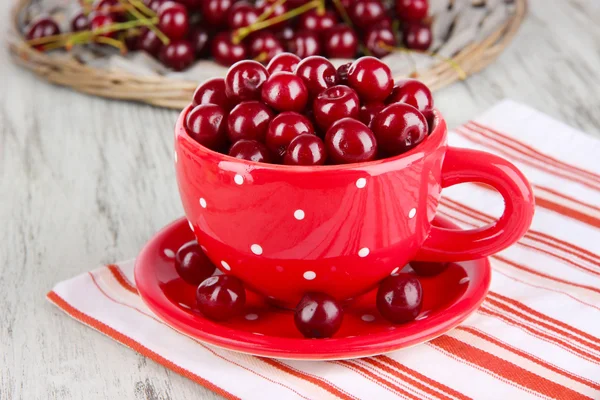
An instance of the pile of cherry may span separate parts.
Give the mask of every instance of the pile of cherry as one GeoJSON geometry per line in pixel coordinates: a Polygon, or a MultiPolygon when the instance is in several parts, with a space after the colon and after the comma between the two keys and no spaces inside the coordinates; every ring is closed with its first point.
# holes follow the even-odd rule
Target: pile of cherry
{"type": "MultiPolygon", "coordinates": [[[[259,0],[253,2],[233,0],[142,0],[101,0],[94,0],[90,7],[85,0],[80,0],[84,6],[71,20],[71,33],[90,32],[89,37],[78,36],[75,44],[95,42],[118,47],[122,50],[142,50],[157,58],[166,66],[177,71],[186,69],[197,59],[211,57],[220,64],[229,66],[240,60],[253,59],[266,63],[279,53],[289,51],[302,58],[321,54],[329,58],[354,58],[362,54],[383,57],[398,47],[402,41],[405,48],[422,51],[430,47],[432,39],[431,28],[427,21],[428,0],[259,0]],[[100,29],[110,29],[110,32],[93,33],[100,29]]],[[[50,16],[44,15],[31,22],[26,32],[27,39],[39,50],[70,46],[68,37],[61,37],[63,46],[40,46],[36,39],[60,36],[59,26],[50,16]]]]}
{"type": "Polygon", "coordinates": [[[377,58],[366,56],[336,68],[325,57],[313,56],[301,60],[291,53],[282,53],[273,58],[266,68],[260,63],[250,60],[240,61],[231,67],[224,78],[212,78],[201,84],[195,92],[192,105],[185,119],[185,126],[188,135],[204,146],[237,158],[258,162],[299,165],[345,164],[371,161],[380,158],[395,156],[411,150],[426,138],[433,123],[433,102],[430,90],[420,81],[409,79],[394,82],[389,67],[377,58]]]}
{"type": "MultiPolygon", "coordinates": [[[[196,241],[185,243],[177,252],[175,259],[176,271],[185,282],[197,287],[196,295],[197,309],[207,318],[217,321],[223,321],[239,315],[243,312],[246,299],[246,292],[242,281],[232,275],[213,275],[216,269],[196,241]]],[[[385,319],[396,325],[412,321],[418,316],[422,308],[423,290],[419,280],[415,274],[402,272],[388,277],[380,283],[376,296],[376,305],[379,312],[385,319]]],[[[324,293],[311,292],[304,295],[295,310],[294,320],[298,330],[307,338],[327,338],[333,336],[341,326],[344,314],[343,308],[339,301],[324,293]]],[[[409,264],[418,276],[430,276],[438,274],[446,268],[446,264],[413,261],[409,264]]]]}

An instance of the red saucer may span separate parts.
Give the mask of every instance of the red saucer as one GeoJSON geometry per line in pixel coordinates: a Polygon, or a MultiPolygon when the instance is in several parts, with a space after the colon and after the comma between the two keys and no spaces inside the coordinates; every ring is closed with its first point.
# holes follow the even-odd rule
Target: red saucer
{"type": "MultiPolygon", "coordinates": [[[[294,325],[292,311],[277,308],[265,302],[263,298],[248,291],[246,309],[243,315],[226,322],[212,322],[195,311],[195,288],[179,278],[174,267],[174,254],[181,245],[195,239],[186,219],[182,218],[163,229],[146,244],[136,261],[135,270],[135,281],[140,295],[149,308],[174,329],[208,344],[235,351],[260,356],[276,358],[314,360],[344,359],[378,355],[427,341],[443,334],[458,325],[479,307],[490,287],[491,269],[487,259],[454,263],[438,276],[420,278],[423,287],[424,301],[422,312],[416,321],[402,325],[393,325],[382,318],[375,307],[375,290],[360,297],[346,307],[342,327],[332,339],[304,339],[294,325]]],[[[433,224],[443,227],[452,228],[456,225],[438,216],[433,224]]]]}

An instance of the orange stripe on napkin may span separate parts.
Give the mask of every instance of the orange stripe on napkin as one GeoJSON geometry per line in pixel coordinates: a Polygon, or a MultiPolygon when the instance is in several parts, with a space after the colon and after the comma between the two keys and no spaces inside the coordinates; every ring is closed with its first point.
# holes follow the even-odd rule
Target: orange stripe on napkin
{"type": "Polygon", "coordinates": [[[107,267],[117,282],[126,290],[137,295],[138,295],[138,291],[129,281],[117,265],[109,264],[107,267]]]}
{"type": "Polygon", "coordinates": [[[354,362],[346,360],[342,360],[338,361],[333,361],[333,363],[344,366],[348,369],[358,373],[367,379],[377,384],[381,387],[387,390],[413,400],[420,400],[419,398],[408,392],[391,382],[371,372],[362,366],[358,365],[354,362]]]}

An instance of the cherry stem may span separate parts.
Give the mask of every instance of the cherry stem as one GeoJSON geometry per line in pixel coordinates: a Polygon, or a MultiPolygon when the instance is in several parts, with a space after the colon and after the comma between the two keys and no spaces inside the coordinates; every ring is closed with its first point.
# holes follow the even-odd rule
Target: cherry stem
{"type": "MultiPolygon", "coordinates": [[[[163,45],[167,45],[170,43],[170,39],[153,24],[148,22],[145,26],[152,30],[161,41],[163,45]]],[[[140,21],[148,21],[146,17],[137,10],[134,5],[130,4],[124,5],[127,7],[129,12],[140,21]]],[[[137,0],[119,0],[122,2],[127,1],[132,2],[137,0]]]]}
{"type": "Polygon", "coordinates": [[[352,22],[345,8],[342,3],[338,0],[332,0],[333,3],[336,8],[344,21],[348,26],[352,28],[353,26],[352,22]]]}
{"type": "Polygon", "coordinates": [[[281,15],[259,22],[257,21],[245,27],[239,28],[234,34],[232,40],[233,44],[238,44],[246,37],[250,34],[257,31],[290,19],[302,14],[321,5],[323,0],[313,0],[301,6],[291,10],[281,15]]]}
{"type": "Polygon", "coordinates": [[[262,52],[252,59],[255,61],[261,62],[260,63],[264,62],[267,58],[268,57],[268,53],[266,52],[262,52]]]}
{"type": "Polygon", "coordinates": [[[277,0],[276,2],[272,4],[259,16],[255,22],[260,22],[266,19],[274,12],[275,8],[285,3],[287,1],[285,0],[277,0]]]}
{"type": "Polygon", "coordinates": [[[122,54],[123,54],[127,53],[127,49],[124,43],[118,40],[111,38],[103,36],[99,36],[94,38],[94,42],[95,41],[99,43],[105,44],[118,48],[122,54]]]}
{"type": "Polygon", "coordinates": [[[145,14],[149,17],[155,17],[157,14],[151,9],[145,5],[142,1],[138,0],[126,0],[130,3],[135,7],[145,14]]]}

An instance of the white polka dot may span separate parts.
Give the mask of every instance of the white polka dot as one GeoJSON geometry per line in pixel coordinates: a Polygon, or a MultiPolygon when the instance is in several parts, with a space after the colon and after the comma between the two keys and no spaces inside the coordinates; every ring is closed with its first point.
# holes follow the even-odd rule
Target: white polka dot
{"type": "Polygon", "coordinates": [[[263,252],[263,250],[261,246],[257,244],[252,244],[251,246],[251,250],[254,254],[259,255],[261,255],[263,252]]]}
{"type": "Polygon", "coordinates": [[[358,188],[363,188],[365,187],[367,182],[365,178],[359,178],[356,182],[357,189],[358,188]]]}
{"type": "Polygon", "coordinates": [[[258,315],[253,313],[252,313],[245,315],[245,319],[251,321],[256,320],[258,319],[258,315]]]}
{"type": "Polygon", "coordinates": [[[370,251],[367,247],[360,249],[358,253],[359,256],[364,258],[365,257],[369,255],[370,251]]]}
{"type": "Polygon", "coordinates": [[[362,315],[361,319],[366,322],[371,322],[375,320],[375,317],[373,315],[369,314],[365,314],[363,315],[362,315]]]}
{"type": "Polygon", "coordinates": [[[299,209],[294,212],[294,217],[298,220],[303,220],[305,216],[305,212],[303,210],[299,209]]]}
{"type": "Polygon", "coordinates": [[[413,218],[416,214],[416,208],[412,208],[409,212],[408,216],[409,218],[413,218]]]}
{"type": "Polygon", "coordinates": [[[194,232],[194,228],[191,222],[191,221],[188,220],[188,223],[190,228],[192,232],[194,232]]]}
{"type": "Polygon", "coordinates": [[[228,271],[232,270],[231,269],[231,268],[228,263],[223,260],[222,262],[221,260],[221,264],[224,269],[228,271]]]}
{"type": "Polygon", "coordinates": [[[175,256],[175,252],[174,254],[173,250],[166,248],[168,249],[164,249],[164,251],[163,251],[166,257],[170,258],[174,258],[175,256]]]}
{"type": "Polygon", "coordinates": [[[459,284],[464,284],[469,282],[470,280],[470,278],[469,277],[465,277],[459,280],[459,284]]]}
{"type": "Polygon", "coordinates": [[[176,151],[174,151],[174,160],[176,164],[178,161],[178,155],[176,151]]]}
{"type": "Polygon", "coordinates": [[[200,198],[199,200],[199,204],[200,204],[202,208],[206,208],[207,207],[207,203],[205,199],[204,198],[200,198]]]}
{"type": "Polygon", "coordinates": [[[398,267],[397,267],[393,269],[391,273],[391,276],[397,276],[400,268],[398,267]]]}
{"type": "Polygon", "coordinates": [[[307,280],[312,280],[316,278],[316,273],[312,271],[306,271],[303,275],[303,277],[307,280]]]}
{"type": "Polygon", "coordinates": [[[238,185],[242,185],[244,183],[244,179],[242,175],[236,174],[234,177],[234,182],[238,185]]]}

